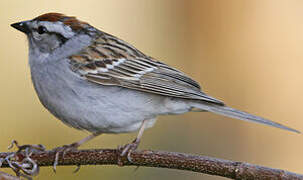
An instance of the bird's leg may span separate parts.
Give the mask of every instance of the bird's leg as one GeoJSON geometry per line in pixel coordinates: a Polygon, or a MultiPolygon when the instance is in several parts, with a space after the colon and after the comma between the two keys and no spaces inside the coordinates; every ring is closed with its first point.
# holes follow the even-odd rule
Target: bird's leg
{"type": "MultiPolygon", "coordinates": [[[[119,158],[124,157],[126,155],[127,158],[129,162],[132,162],[131,157],[131,153],[137,149],[139,145],[141,139],[146,126],[147,120],[144,120],[142,123],[137,136],[132,142],[132,143],[127,144],[121,148],[122,151],[119,158]]],[[[117,160],[121,163],[117,163],[121,165],[122,165],[121,160],[122,159],[119,159],[117,160]]]]}
{"type": "Polygon", "coordinates": [[[56,152],[53,167],[54,172],[56,172],[56,167],[58,163],[60,153],[64,153],[62,154],[62,158],[64,158],[65,153],[72,150],[76,150],[78,147],[87,142],[100,135],[102,134],[100,133],[94,133],[78,141],[68,145],[63,145],[65,146],[55,148],[54,151],[56,152]]]}

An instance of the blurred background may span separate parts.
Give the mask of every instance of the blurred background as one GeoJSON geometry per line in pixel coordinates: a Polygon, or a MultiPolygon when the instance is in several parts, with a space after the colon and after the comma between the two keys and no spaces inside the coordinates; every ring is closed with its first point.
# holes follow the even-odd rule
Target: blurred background
{"type": "MultiPolygon", "coordinates": [[[[22,144],[43,144],[49,149],[81,139],[89,134],[68,127],[52,116],[40,103],[32,86],[28,64],[28,52],[26,36],[9,26],[12,23],[33,18],[45,12],[58,12],[76,16],[100,29],[115,35],[131,43],[144,52],[187,73],[201,84],[205,92],[223,101],[228,105],[281,123],[303,131],[302,97],[303,85],[303,1],[297,0],[253,0],[202,0],[127,0],[86,0],[81,2],[69,0],[64,1],[58,0],[47,1],[43,0],[13,1],[0,1],[0,40],[0,79],[1,83],[0,96],[1,121],[0,140],[0,151],[7,151],[7,146],[14,138],[22,144]]],[[[227,118],[209,113],[189,113],[185,115],[160,117],[155,127],[146,131],[140,148],[181,152],[204,155],[283,169],[303,174],[302,158],[303,140],[301,135],[274,128],[227,118]]],[[[51,168],[42,168],[37,179],[147,179],[196,179],[219,180],[224,178],[183,171],[140,167],[136,172],[133,167],[100,166],[83,166],[77,174],[71,173],[76,167],[58,167],[56,175],[51,168]]],[[[137,134],[104,135],[86,144],[81,148],[113,148],[131,141],[137,134]]],[[[12,173],[11,169],[5,171],[12,173]]]]}

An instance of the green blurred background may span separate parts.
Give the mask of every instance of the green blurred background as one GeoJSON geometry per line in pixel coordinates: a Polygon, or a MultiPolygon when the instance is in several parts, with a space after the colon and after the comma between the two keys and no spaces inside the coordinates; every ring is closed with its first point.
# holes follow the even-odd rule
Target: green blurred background
{"type": "MultiPolygon", "coordinates": [[[[0,1],[0,38],[3,42],[0,46],[0,79],[1,83],[0,98],[1,119],[0,142],[0,151],[7,151],[6,147],[13,138],[22,144],[26,143],[33,144],[42,143],[49,149],[84,138],[88,133],[69,128],[56,119],[40,104],[31,83],[27,56],[28,52],[26,39],[24,35],[9,26],[11,23],[32,18],[46,12],[58,12],[76,16],[100,29],[118,36],[134,45],[144,52],[180,69],[201,83],[204,91],[213,96],[225,101],[230,106],[263,116],[297,129],[303,131],[302,110],[303,70],[303,1],[297,0],[228,0],[127,0],[86,0],[81,2],[72,0],[52,0],[12,1],[0,1]]],[[[146,131],[140,148],[192,153],[251,163],[303,173],[301,158],[303,145],[302,136],[297,134],[269,127],[223,117],[208,113],[189,113],[185,115],[160,117],[155,127],[146,131]]],[[[174,179],[201,179],[218,180],[223,178],[189,172],[164,169],[148,168],[143,167],[134,172],[135,167],[99,166],[83,166],[78,174],[71,174],[75,167],[58,167],[57,175],[53,173],[51,168],[42,168],[37,179],[174,179]]],[[[117,135],[104,135],[86,144],[81,148],[113,148],[129,142],[135,137],[136,133],[117,135]]]]}

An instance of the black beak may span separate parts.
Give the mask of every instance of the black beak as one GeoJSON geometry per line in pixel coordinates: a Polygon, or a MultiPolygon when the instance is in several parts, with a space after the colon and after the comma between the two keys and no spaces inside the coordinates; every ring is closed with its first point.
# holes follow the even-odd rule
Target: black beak
{"type": "Polygon", "coordinates": [[[30,30],[27,24],[27,21],[22,21],[24,22],[20,22],[12,24],[11,25],[11,26],[20,31],[27,34],[28,32],[29,34],[30,30]]]}

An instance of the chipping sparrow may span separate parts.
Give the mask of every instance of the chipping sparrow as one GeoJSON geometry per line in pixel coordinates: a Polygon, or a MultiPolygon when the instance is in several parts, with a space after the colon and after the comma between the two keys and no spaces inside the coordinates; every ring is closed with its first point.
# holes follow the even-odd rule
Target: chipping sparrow
{"type": "Polygon", "coordinates": [[[200,88],[199,84],[181,72],[141,52],[131,45],[116,37],[99,30],[90,25],[75,18],[56,13],[47,13],[31,20],[15,23],[11,26],[25,33],[29,42],[29,61],[32,79],[35,89],[42,104],[54,115],[64,123],[75,128],[90,131],[92,135],[70,145],[75,148],[102,133],[125,133],[139,130],[137,138],[131,143],[125,146],[120,156],[127,155],[129,159],[130,152],[137,148],[144,130],[153,126],[158,115],[187,113],[193,110],[207,111],[242,120],[260,123],[299,133],[299,131],[265,119],[226,106],[220,101],[203,93],[200,88]]]}

